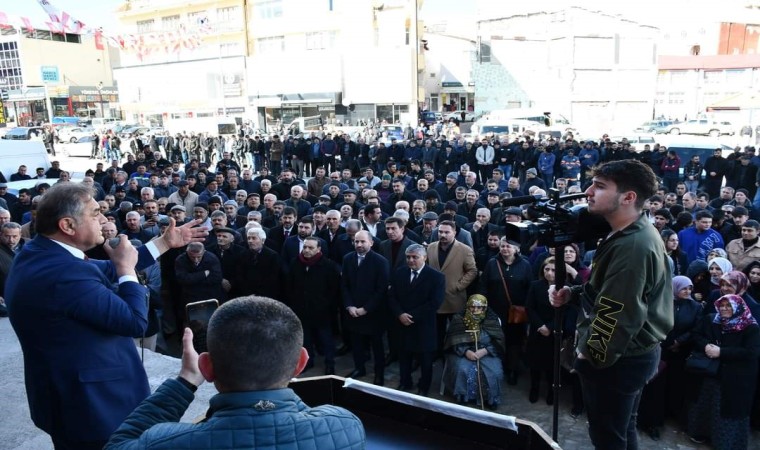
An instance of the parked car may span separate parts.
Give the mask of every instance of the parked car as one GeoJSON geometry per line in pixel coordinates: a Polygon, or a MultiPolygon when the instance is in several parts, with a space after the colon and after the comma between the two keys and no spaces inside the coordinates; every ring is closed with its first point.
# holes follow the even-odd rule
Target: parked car
{"type": "Polygon", "coordinates": [[[78,141],[84,137],[92,136],[95,130],[91,128],[79,127],[62,127],[57,130],[58,138],[60,142],[69,142],[73,143],[78,141]]]}
{"type": "Polygon", "coordinates": [[[36,139],[41,140],[44,131],[42,127],[17,127],[10,130],[2,136],[3,139],[12,140],[29,140],[36,139]]]}
{"type": "Polygon", "coordinates": [[[725,121],[716,121],[708,119],[693,119],[682,123],[672,124],[665,129],[667,133],[676,135],[683,134],[706,135],[713,137],[717,137],[721,135],[734,135],[735,132],[732,123],[725,121]]]}
{"type": "Polygon", "coordinates": [[[652,146],[657,142],[654,136],[650,134],[632,134],[634,135],[620,136],[612,136],[611,139],[614,142],[622,142],[624,138],[630,145],[635,146],[637,150],[643,150],[645,144],[652,146]]]}
{"type": "Polygon", "coordinates": [[[431,125],[443,120],[443,117],[441,113],[430,111],[424,111],[421,115],[421,121],[427,126],[431,125]]]}
{"type": "Polygon", "coordinates": [[[673,125],[674,122],[669,120],[654,120],[645,122],[634,129],[634,133],[651,133],[655,134],[666,133],[669,126],[673,125]]]}
{"type": "Polygon", "coordinates": [[[448,112],[443,116],[444,120],[448,121],[454,119],[461,121],[467,122],[471,122],[475,120],[475,116],[474,112],[458,110],[456,111],[448,112]],[[464,112],[465,116],[463,121],[462,119],[462,114],[464,112]]]}
{"type": "Polygon", "coordinates": [[[73,156],[89,157],[92,153],[93,140],[98,138],[91,134],[88,136],[83,136],[76,141],[66,141],[58,145],[57,148],[59,152],[66,156],[73,156]]]}
{"type": "Polygon", "coordinates": [[[393,138],[397,139],[399,141],[404,141],[404,136],[403,127],[398,125],[386,125],[380,128],[384,136],[387,134],[387,138],[382,142],[390,143],[390,139],[393,138]]]}
{"type": "Polygon", "coordinates": [[[142,137],[150,132],[150,127],[138,126],[133,127],[125,128],[119,132],[119,136],[123,141],[127,140],[131,138],[136,134],[140,137],[142,137]]]}

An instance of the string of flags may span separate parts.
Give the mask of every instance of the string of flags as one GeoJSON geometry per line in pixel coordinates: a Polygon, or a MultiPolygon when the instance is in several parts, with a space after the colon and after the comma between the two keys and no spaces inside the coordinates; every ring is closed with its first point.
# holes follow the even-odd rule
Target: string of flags
{"type": "Polygon", "coordinates": [[[14,29],[31,33],[36,29],[46,29],[55,34],[67,34],[93,35],[96,48],[102,50],[108,45],[126,52],[135,53],[141,61],[147,55],[160,52],[169,53],[177,53],[182,50],[194,50],[202,45],[203,36],[209,34],[211,29],[207,18],[198,19],[196,26],[191,29],[182,24],[175,29],[136,34],[129,33],[115,34],[101,28],[90,27],[68,13],[53,6],[49,0],[38,0],[39,4],[47,14],[49,20],[44,22],[44,27],[35,24],[27,17],[6,14],[0,10],[0,29],[14,29]]]}

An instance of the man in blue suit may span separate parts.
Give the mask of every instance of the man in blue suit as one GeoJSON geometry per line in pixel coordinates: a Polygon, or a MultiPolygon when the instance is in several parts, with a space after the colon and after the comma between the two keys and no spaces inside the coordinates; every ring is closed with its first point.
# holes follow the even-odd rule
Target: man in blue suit
{"type": "Polygon", "coordinates": [[[408,247],[405,252],[407,267],[397,269],[392,275],[389,297],[389,304],[394,317],[401,323],[401,344],[399,354],[400,378],[399,390],[408,390],[412,388],[411,368],[413,355],[418,357],[421,369],[421,375],[418,385],[418,395],[427,396],[431,385],[433,357],[437,344],[436,314],[443,302],[445,291],[445,278],[442,273],[425,264],[427,257],[425,248],[417,243],[408,247]]]}
{"type": "Polygon", "coordinates": [[[354,369],[347,377],[358,378],[366,375],[365,362],[367,351],[366,341],[370,342],[374,359],[374,384],[383,386],[385,359],[382,336],[387,321],[387,301],[389,265],[385,258],[372,250],[372,238],[368,231],[363,230],[356,233],[353,240],[355,251],[347,254],[343,259],[342,272],[342,301],[346,313],[344,323],[350,334],[353,349],[354,369]]]}
{"type": "Polygon", "coordinates": [[[84,184],[61,183],[48,190],[37,206],[37,237],[26,245],[15,261],[5,290],[11,323],[19,339],[24,356],[26,390],[32,418],[36,426],[50,434],[56,449],[100,449],[123,420],[150,392],[146,374],[142,366],[133,338],[143,336],[148,326],[146,290],[138,281],[136,271],[146,267],[167,250],[202,240],[207,232],[201,228],[193,228],[197,220],[176,228],[173,219],[163,235],[136,250],[123,235],[117,247],[103,246],[111,261],[88,260],[83,252],[103,243],[101,227],[107,220],[102,214],[90,188],[84,184]]]}

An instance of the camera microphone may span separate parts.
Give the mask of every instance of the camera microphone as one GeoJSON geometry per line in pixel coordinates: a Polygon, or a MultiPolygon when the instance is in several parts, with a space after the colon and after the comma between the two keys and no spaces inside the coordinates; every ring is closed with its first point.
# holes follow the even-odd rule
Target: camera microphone
{"type": "Polygon", "coordinates": [[[516,206],[520,206],[526,204],[533,204],[543,200],[548,200],[547,198],[539,195],[535,195],[533,196],[521,196],[503,199],[501,203],[503,207],[516,206]]]}
{"type": "Polygon", "coordinates": [[[108,239],[107,244],[113,249],[117,248],[121,241],[122,240],[118,237],[113,237],[115,238],[108,239]]]}

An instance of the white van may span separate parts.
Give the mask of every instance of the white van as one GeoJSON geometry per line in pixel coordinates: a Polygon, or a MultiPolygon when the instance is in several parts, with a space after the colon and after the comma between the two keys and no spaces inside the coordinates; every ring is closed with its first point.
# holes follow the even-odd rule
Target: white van
{"type": "Polygon", "coordinates": [[[0,170],[7,179],[10,180],[10,175],[17,172],[20,165],[26,165],[28,169],[27,173],[33,176],[36,168],[41,167],[46,170],[51,167],[49,156],[44,145],[41,141],[29,140],[0,140],[0,170]]]}
{"type": "Polygon", "coordinates": [[[541,126],[537,123],[525,120],[505,120],[484,118],[478,120],[472,125],[471,132],[473,136],[486,137],[510,135],[516,135],[521,136],[525,134],[535,134],[541,126]]]}
{"type": "Polygon", "coordinates": [[[579,133],[575,126],[561,113],[547,109],[527,108],[516,108],[512,109],[493,110],[483,117],[492,120],[507,120],[519,119],[533,122],[549,131],[559,132],[559,134],[563,135],[570,132],[578,139],[579,133]]]}

